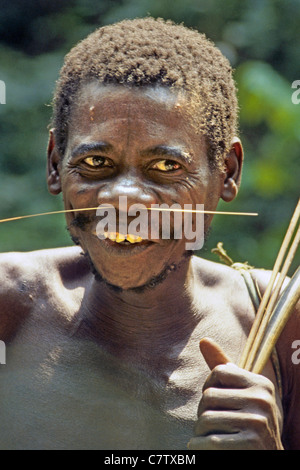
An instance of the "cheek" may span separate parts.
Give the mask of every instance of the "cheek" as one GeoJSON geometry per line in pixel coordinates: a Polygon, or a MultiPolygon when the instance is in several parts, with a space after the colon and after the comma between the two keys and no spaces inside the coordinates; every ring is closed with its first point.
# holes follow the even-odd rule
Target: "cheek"
{"type": "Polygon", "coordinates": [[[71,174],[67,171],[65,171],[62,177],[62,192],[64,200],[66,206],[73,206],[71,208],[95,207],[90,205],[93,200],[94,188],[89,185],[85,184],[80,180],[80,176],[72,172],[71,174]]]}
{"type": "MultiPolygon", "coordinates": [[[[188,195],[189,203],[192,204],[193,209],[196,209],[198,204],[203,206],[197,208],[205,211],[216,211],[218,203],[220,199],[220,194],[221,186],[219,177],[210,173],[203,171],[201,177],[197,178],[196,184],[191,184],[190,190],[188,191],[188,195]]],[[[197,214],[193,214],[193,230],[196,230],[197,226],[201,225],[200,218],[203,217],[204,227],[205,234],[208,230],[213,218],[213,214],[205,214],[201,215],[197,214]]]]}
{"type": "Polygon", "coordinates": [[[209,188],[209,184],[207,176],[204,171],[199,174],[199,173],[195,176],[188,176],[181,182],[179,190],[181,199],[184,203],[189,203],[194,205],[199,204],[206,204],[208,199],[209,192],[210,192],[209,188]]]}

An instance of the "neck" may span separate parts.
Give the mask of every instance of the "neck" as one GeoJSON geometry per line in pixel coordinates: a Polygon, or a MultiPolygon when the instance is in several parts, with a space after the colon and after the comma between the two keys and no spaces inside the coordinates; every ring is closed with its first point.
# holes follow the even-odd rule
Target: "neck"
{"type": "Polygon", "coordinates": [[[193,312],[192,305],[191,287],[194,281],[191,259],[185,259],[177,269],[171,270],[161,282],[150,287],[145,287],[141,289],[117,290],[106,284],[94,279],[83,301],[81,331],[94,337],[111,352],[115,355],[136,354],[143,356],[155,352],[159,354],[164,350],[168,350],[175,345],[177,345],[190,335],[197,321],[196,316],[193,312]]]}

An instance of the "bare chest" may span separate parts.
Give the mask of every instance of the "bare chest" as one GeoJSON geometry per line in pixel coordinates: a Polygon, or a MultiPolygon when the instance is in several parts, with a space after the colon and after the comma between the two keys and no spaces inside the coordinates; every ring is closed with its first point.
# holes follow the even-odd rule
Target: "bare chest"
{"type": "Polygon", "coordinates": [[[0,367],[0,394],[1,412],[0,449],[180,449],[184,449],[192,435],[203,383],[210,372],[199,351],[199,340],[204,336],[213,336],[234,360],[239,356],[246,335],[236,319],[233,312],[223,306],[206,316],[184,341],[168,354],[167,360],[156,360],[155,367],[142,367],[139,361],[125,362],[108,354],[94,341],[76,338],[53,323],[28,324],[8,347],[6,365],[0,367]]]}
{"type": "Polygon", "coordinates": [[[164,380],[158,380],[144,371],[122,365],[117,361],[102,353],[96,345],[87,341],[75,341],[58,338],[56,342],[25,343],[22,337],[7,348],[7,364],[0,367],[0,392],[1,414],[0,449],[172,449],[184,449],[193,432],[193,426],[196,416],[199,397],[195,388],[199,380],[196,369],[189,372],[189,380],[181,370],[163,371],[164,380]]]}

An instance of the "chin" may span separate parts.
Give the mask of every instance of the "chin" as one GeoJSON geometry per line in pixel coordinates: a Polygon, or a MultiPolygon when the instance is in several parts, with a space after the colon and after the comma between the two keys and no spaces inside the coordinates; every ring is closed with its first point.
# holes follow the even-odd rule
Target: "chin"
{"type": "Polygon", "coordinates": [[[166,264],[163,268],[158,274],[151,277],[145,282],[141,284],[133,285],[132,279],[127,279],[121,284],[119,280],[117,281],[111,281],[107,279],[97,270],[90,257],[88,253],[84,253],[84,255],[87,259],[89,263],[91,271],[93,274],[96,282],[102,283],[111,290],[118,292],[128,291],[129,292],[142,293],[148,290],[152,290],[163,283],[171,274],[180,269],[184,261],[185,261],[193,256],[194,252],[189,250],[185,252],[182,258],[178,263],[174,263],[166,264]]]}

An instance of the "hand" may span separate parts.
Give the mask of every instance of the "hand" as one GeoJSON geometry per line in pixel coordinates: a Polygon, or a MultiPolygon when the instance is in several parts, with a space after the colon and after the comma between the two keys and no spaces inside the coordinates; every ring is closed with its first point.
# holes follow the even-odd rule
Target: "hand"
{"type": "Polygon", "coordinates": [[[198,410],[198,418],[195,428],[195,435],[188,444],[188,448],[192,450],[276,450],[283,450],[280,435],[274,386],[272,382],[263,376],[246,371],[231,363],[220,348],[212,340],[205,339],[200,342],[201,352],[212,371],[203,387],[203,393],[198,410]]]}

